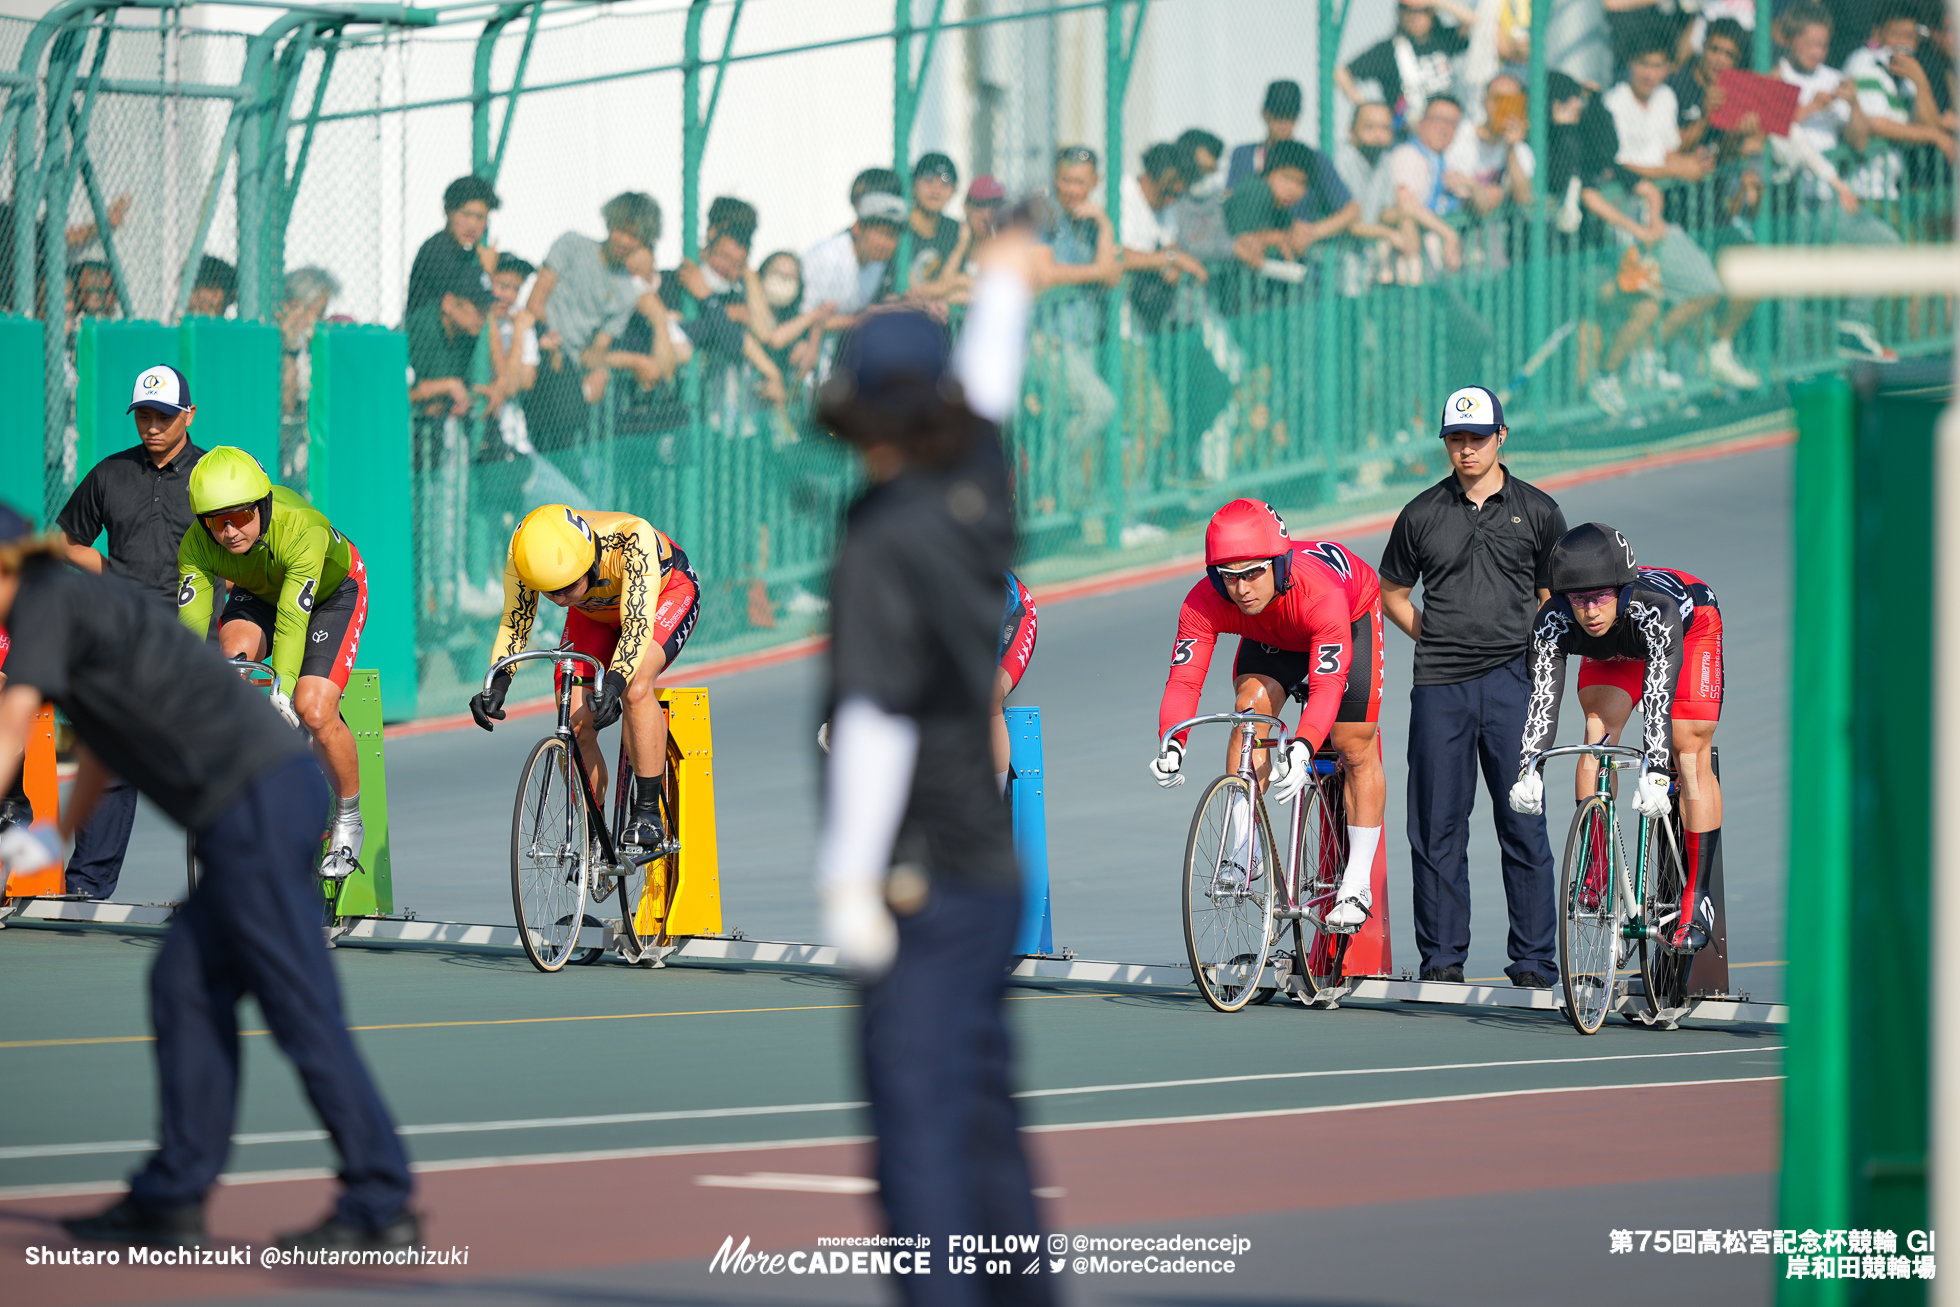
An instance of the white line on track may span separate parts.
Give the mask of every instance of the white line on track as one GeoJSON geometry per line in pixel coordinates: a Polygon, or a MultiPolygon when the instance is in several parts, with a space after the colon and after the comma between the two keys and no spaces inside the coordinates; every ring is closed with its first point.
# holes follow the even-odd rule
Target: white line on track
{"type": "MultiPolygon", "coordinates": [[[[1688,1088],[1710,1085],[1776,1082],[1784,1076],[1768,1076],[1527,1089],[1274,1110],[1021,1127],[1026,1133],[1047,1133],[1206,1123],[1244,1119],[1339,1113],[1399,1107],[1420,1106],[1543,1095],[1624,1090],[1688,1088]]],[[[870,1136],[832,1137],[483,1157],[412,1163],[411,1170],[419,1174],[523,1166],[858,1145],[874,1142],[870,1136]]],[[[121,1180],[0,1187],[0,1201],[120,1193],[127,1188],[121,1180]]],[[[232,1173],[220,1177],[223,1184],[236,1185],[333,1179],[336,1173],[324,1167],[273,1171],[232,1173]]]]}
{"type": "MultiPolygon", "coordinates": [[[[1255,1074],[1030,1090],[1013,1095],[1020,1099],[1123,1092],[1255,1082],[1612,1062],[1782,1051],[1783,1045],[1752,1045],[1736,1048],[1584,1057],[1529,1059],[1374,1068],[1355,1068],[1255,1074]]],[[[415,1136],[820,1113],[863,1109],[867,1102],[836,1102],[423,1124],[397,1127],[399,1135],[415,1136]]],[[[149,1139],[0,1147],[0,1161],[150,1151],[158,1145],[149,1139]]],[[[326,1131],[316,1129],[236,1134],[232,1139],[235,1146],[311,1142],[327,1139],[326,1131]]],[[[1423,1102],[1444,1100],[1412,1099],[1395,1102],[1423,1102]]]]}

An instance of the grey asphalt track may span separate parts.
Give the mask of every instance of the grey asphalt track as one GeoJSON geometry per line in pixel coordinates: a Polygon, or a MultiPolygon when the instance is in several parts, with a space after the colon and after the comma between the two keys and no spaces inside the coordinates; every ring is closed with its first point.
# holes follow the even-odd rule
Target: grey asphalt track
{"type": "MultiPolygon", "coordinates": [[[[1161,792],[1145,772],[1177,607],[1194,577],[1044,604],[1033,665],[1012,701],[1042,708],[1056,944],[1087,958],[1172,962],[1182,955],[1175,872],[1197,785],[1161,792]]],[[[1568,521],[1602,520],[1627,532],[1642,561],[1683,568],[1716,587],[1725,619],[1728,696],[1717,742],[1723,753],[1727,901],[1732,961],[1771,964],[1783,958],[1789,639],[1790,450],[1781,448],[1595,480],[1557,493],[1568,521]]],[[[818,754],[814,745],[823,663],[813,658],[711,680],[724,923],[755,938],[812,940],[818,931],[809,878],[817,821],[818,754]]],[[[510,721],[489,737],[471,727],[387,743],[397,905],[428,919],[508,923],[508,812],[519,766],[546,719],[510,721]]],[[[1411,644],[1392,628],[1388,634],[1383,722],[1389,789],[1389,908],[1397,970],[1417,965],[1410,923],[1405,750],[1411,644]]],[[[1474,918],[1467,976],[1499,977],[1506,963],[1502,885],[1485,795],[1480,795],[1470,850],[1474,918]]],[[[182,877],[182,836],[145,803],[118,899],[141,902],[176,898],[182,877]]],[[[1733,981],[1759,999],[1782,998],[1780,965],[1738,968],[1733,981]]],[[[1215,656],[1205,704],[1227,705],[1230,641],[1215,656]]],[[[1577,739],[1579,712],[1569,683],[1561,742],[1577,739]]],[[[1222,735],[1194,746],[1194,771],[1223,753],[1222,735]]],[[[1345,539],[1373,562],[1386,542],[1384,533],[1345,539]]],[[[1550,807],[1554,847],[1561,845],[1568,807],[1550,807]]],[[[1568,794],[1569,772],[1554,772],[1551,794],[1568,794]]],[[[528,669],[535,694],[545,674],[528,669]]]]}

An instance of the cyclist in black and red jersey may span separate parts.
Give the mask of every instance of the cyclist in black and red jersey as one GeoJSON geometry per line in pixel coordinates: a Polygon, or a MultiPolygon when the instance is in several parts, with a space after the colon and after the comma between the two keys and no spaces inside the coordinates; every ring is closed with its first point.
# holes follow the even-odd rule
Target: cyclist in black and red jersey
{"type": "MultiPolygon", "coordinates": [[[[1677,914],[1661,923],[1664,944],[1678,952],[1694,952],[1706,945],[1713,926],[1713,907],[1701,879],[1718,847],[1723,812],[1720,786],[1713,772],[1711,749],[1724,695],[1722,620],[1715,594],[1703,581],[1677,569],[1638,566],[1626,537],[1609,526],[1592,522],[1569,530],[1554,547],[1549,563],[1552,595],[1536,617],[1531,643],[1532,689],[1520,751],[1520,777],[1509,797],[1515,811],[1534,814],[1543,811],[1543,777],[1526,769],[1554,741],[1568,653],[1584,655],[1577,686],[1589,743],[1618,741],[1637,696],[1644,721],[1644,763],[1632,804],[1643,816],[1665,817],[1670,809],[1667,768],[1677,766],[1682,797],[1684,888],[1677,914]]],[[[1596,763],[1589,759],[1581,765],[1576,795],[1582,800],[1596,789],[1596,763]]]]}
{"type": "MultiPolygon", "coordinates": [[[[1275,715],[1290,695],[1303,704],[1295,736],[1271,763],[1271,798],[1282,803],[1297,795],[1310,778],[1312,756],[1324,742],[1337,747],[1346,762],[1349,856],[1327,927],[1352,932],[1372,913],[1371,873],[1384,822],[1386,784],[1376,742],[1381,695],[1383,644],[1379,578],[1368,564],[1336,541],[1294,542],[1277,512],[1261,501],[1239,498],[1216,512],[1206,532],[1207,579],[1196,584],[1183,601],[1160,713],[1159,734],[1195,714],[1215,643],[1224,633],[1241,636],[1234,664],[1235,710],[1275,715]]],[[[1177,737],[1149,766],[1161,786],[1182,783],[1183,737],[1177,737]]],[[[1235,731],[1227,748],[1227,771],[1237,767],[1239,734],[1235,731]]],[[[1263,785],[1270,764],[1262,754],[1256,763],[1263,785]]]]}

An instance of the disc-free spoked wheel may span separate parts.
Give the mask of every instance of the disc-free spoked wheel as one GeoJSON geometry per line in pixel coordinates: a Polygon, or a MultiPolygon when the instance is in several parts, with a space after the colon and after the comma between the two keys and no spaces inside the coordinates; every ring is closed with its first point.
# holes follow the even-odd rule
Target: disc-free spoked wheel
{"type": "Polygon", "coordinates": [[[1570,827],[1563,860],[1558,901],[1561,913],[1559,933],[1561,979],[1567,1018],[1580,1034],[1596,1034],[1613,1002],[1623,903],[1619,894],[1605,799],[1592,797],[1579,808],[1570,827]]]}
{"type": "MultiPolygon", "coordinates": [[[[662,931],[677,883],[679,851],[663,857],[629,863],[622,859],[618,906],[621,917],[621,953],[630,959],[637,959],[648,950],[671,942],[662,931]]],[[[671,841],[680,837],[675,818],[678,811],[675,758],[670,754],[662,781],[660,803],[663,821],[671,841]]],[[[615,827],[624,828],[624,808],[615,827]]]]}
{"type": "Polygon", "coordinates": [[[1253,819],[1258,803],[1247,780],[1234,774],[1215,779],[1201,797],[1188,837],[1182,891],[1185,936],[1193,977],[1206,1001],[1218,1011],[1237,1011],[1255,997],[1270,946],[1276,856],[1267,823],[1253,819]]]}
{"type": "MultiPolygon", "coordinates": [[[[1299,974],[1306,952],[1301,923],[1298,919],[1286,920],[1280,917],[1277,910],[1281,903],[1278,883],[1274,890],[1275,913],[1272,919],[1267,958],[1268,966],[1276,965],[1275,959],[1285,955],[1291,959],[1290,974],[1299,974]]],[[[1262,803],[1257,810],[1262,833],[1263,846],[1277,850],[1278,844],[1271,831],[1269,814],[1262,803]]],[[[1277,984],[1259,986],[1248,1005],[1262,1006],[1271,1002],[1281,991],[1277,984]]],[[[1276,859],[1269,864],[1276,868],[1280,865],[1276,859]]]]}
{"type": "Polygon", "coordinates": [[[1338,766],[1331,774],[1316,777],[1298,801],[1306,805],[1301,824],[1302,833],[1300,855],[1301,898],[1310,915],[1302,969],[1306,1002],[1338,1000],[1352,985],[1353,979],[1344,975],[1345,956],[1353,932],[1336,932],[1317,925],[1336,904],[1349,855],[1345,805],[1345,778],[1338,766]]]}
{"type": "Polygon", "coordinates": [[[1640,968],[1649,1012],[1655,1015],[1685,1006],[1687,977],[1694,958],[1674,953],[1662,946],[1661,938],[1672,934],[1677,927],[1681,898],[1685,883],[1679,835],[1678,802],[1667,820],[1648,822],[1650,843],[1647,878],[1643,896],[1643,918],[1649,932],[1640,940],[1640,968]]]}
{"type": "Polygon", "coordinates": [[[523,769],[513,819],[511,854],[513,903],[522,944],[533,965],[543,972],[560,970],[575,950],[584,916],[590,846],[587,810],[568,743],[554,736],[545,738],[534,747],[523,769]]]}

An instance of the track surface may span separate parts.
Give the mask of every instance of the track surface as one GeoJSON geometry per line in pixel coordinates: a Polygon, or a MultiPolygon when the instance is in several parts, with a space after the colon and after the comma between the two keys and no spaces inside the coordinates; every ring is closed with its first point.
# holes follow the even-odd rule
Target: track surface
{"type": "MultiPolygon", "coordinates": [[[[1056,943],[1082,957],[1154,962],[1183,956],[1175,877],[1197,785],[1161,792],[1145,773],[1177,610],[1190,578],[1042,606],[1037,654],[1014,700],[1042,710],[1056,943]]],[[[1723,607],[1729,690],[1720,731],[1726,808],[1725,853],[1731,959],[1762,964],[1782,959],[1788,644],[1789,449],[1783,448],[1601,480],[1558,493],[1568,521],[1603,520],[1627,532],[1642,560],[1684,568],[1713,584],[1723,607]]],[[[813,940],[817,931],[809,874],[817,821],[818,755],[813,743],[824,663],[812,658],[712,681],[725,926],[764,939],[813,940]]],[[[393,740],[387,746],[398,902],[426,918],[508,924],[508,807],[524,753],[546,726],[534,717],[507,723],[492,736],[473,729],[393,740]]],[[[1397,968],[1417,965],[1409,913],[1405,743],[1412,644],[1391,627],[1387,638],[1383,728],[1389,783],[1389,910],[1397,968]]],[[[1480,795],[1470,848],[1474,918],[1468,977],[1501,977],[1506,964],[1503,895],[1486,797],[1480,795]]],[[[145,804],[119,899],[172,900],[181,884],[181,836],[145,804]]],[[[1781,967],[1738,969],[1734,982],[1760,1000],[1782,998],[1781,967]]],[[[1205,702],[1210,709],[1229,705],[1230,640],[1216,654],[1205,702]]],[[[1223,735],[1194,744],[1193,772],[1223,764],[1223,735]]],[[[1579,738],[1574,669],[1561,721],[1563,743],[1579,738]]],[[[1347,541],[1373,563],[1386,542],[1384,533],[1347,541]]],[[[1561,848],[1569,809],[1550,806],[1554,850],[1561,848]]],[[[1551,792],[1563,794],[1571,773],[1556,764],[1551,792]]]]}
{"type": "MultiPolygon", "coordinates": [[[[416,1160],[430,1244],[470,1246],[468,1267],[387,1273],[26,1267],[28,1245],[65,1246],[53,1219],[103,1205],[154,1138],[154,1093],[143,980],[156,937],[19,928],[0,933],[10,979],[0,1023],[0,1294],[37,1303],[204,1301],[743,1304],[880,1302],[889,1295],[873,1277],[733,1277],[708,1270],[724,1238],[783,1253],[877,1229],[852,1049],[855,992],[834,974],[696,965],[651,972],[610,964],[540,978],[519,958],[355,949],[336,953],[350,1019],[416,1160]]],[[[1018,1084],[1050,1229],[1074,1235],[1240,1235],[1252,1241],[1232,1276],[1063,1273],[1065,1300],[1080,1304],[1294,1303],[1453,1307],[1567,1302],[1643,1303],[1687,1266],[1608,1254],[1608,1230],[1772,1227],[1782,1032],[1715,1024],[1664,1035],[1616,1023],[1583,1040],[1553,1014],[1383,1003],[1318,1013],[1283,1003],[1220,1017],[1185,993],[1012,990],[1018,1084]]],[[[1044,606],[1039,651],[1020,698],[1044,708],[1057,938],[1086,956],[1169,961],[1181,952],[1171,874],[1195,787],[1160,793],[1143,772],[1181,580],[1044,606]]],[[[1777,450],[1599,482],[1560,493],[1569,520],[1603,519],[1627,531],[1644,557],[1702,574],[1722,594],[1732,692],[1723,726],[1731,957],[1744,964],[1781,958],[1787,636],[1787,451],[1777,450]]],[[[714,681],[726,923],[759,937],[812,938],[808,868],[815,818],[816,659],[714,681]]],[[[504,864],[509,789],[536,717],[485,736],[471,729],[389,742],[400,902],[431,918],[509,921],[504,864]]],[[[246,1079],[230,1177],[211,1203],[214,1235],[251,1243],[314,1221],[330,1199],[332,1158],[285,1062],[261,1033],[244,1038],[246,1079]]],[[[1409,643],[1388,638],[1391,904],[1398,964],[1413,966],[1400,795],[1409,643]]],[[[1478,917],[1469,974],[1500,975],[1504,924],[1493,842],[1486,824],[1471,850],[1478,917]]],[[[180,837],[145,810],[122,899],[174,898],[180,837]]],[[[1723,1302],[1767,1302],[1769,1258],[1705,1254],[1691,1264],[1694,1285],[1723,1302]]],[[[1779,965],[1736,971],[1758,998],[1781,995],[1779,965]]],[[[1213,686],[1221,698],[1230,649],[1220,649],[1213,686]]],[[[1373,558],[1381,537],[1350,541],[1373,558]]]]}

